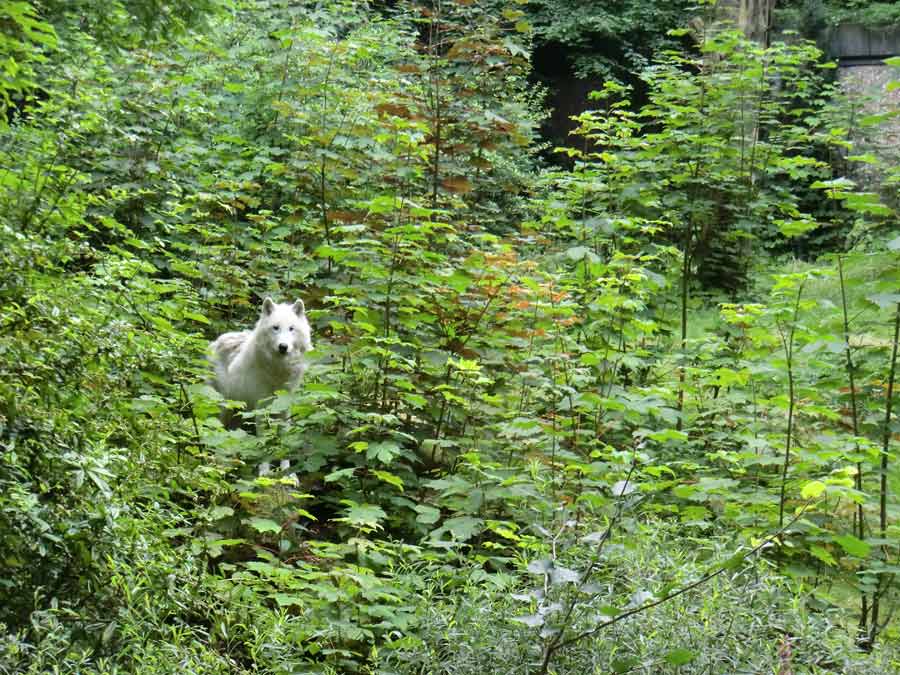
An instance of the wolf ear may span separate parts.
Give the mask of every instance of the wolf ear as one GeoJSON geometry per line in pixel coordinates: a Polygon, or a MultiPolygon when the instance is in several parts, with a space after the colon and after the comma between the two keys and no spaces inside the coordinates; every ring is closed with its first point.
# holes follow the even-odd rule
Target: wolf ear
{"type": "Polygon", "coordinates": [[[304,302],[299,298],[293,305],[293,309],[296,315],[300,316],[305,314],[305,307],[304,302]]]}
{"type": "Polygon", "coordinates": [[[264,315],[270,315],[273,311],[275,307],[274,303],[270,297],[266,297],[263,302],[262,307],[262,311],[264,315]]]}

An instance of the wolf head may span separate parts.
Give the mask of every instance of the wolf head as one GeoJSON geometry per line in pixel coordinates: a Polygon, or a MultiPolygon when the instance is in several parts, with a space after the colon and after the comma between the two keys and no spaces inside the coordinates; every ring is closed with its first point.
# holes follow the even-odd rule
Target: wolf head
{"type": "Polygon", "coordinates": [[[256,329],[258,338],[264,341],[268,348],[269,353],[284,357],[295,357],[312,349],[310,325],[305,314],[305,307],[302,300],[297,300],[293,305],[285,303],[281,304],[274,303],[271,298],[266,297],[263,303],[260,318],[256,329]]]}

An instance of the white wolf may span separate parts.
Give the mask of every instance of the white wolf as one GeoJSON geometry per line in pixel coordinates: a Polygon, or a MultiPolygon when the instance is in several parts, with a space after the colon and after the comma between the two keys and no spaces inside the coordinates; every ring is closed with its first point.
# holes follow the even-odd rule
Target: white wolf
{"type": "MultiPolygon", "coordinates": [[[[300,381],[306,369],[303,354],[312,349],[311,332],[303,301],[299,300],[292,304],[276,304],[267,296],[262,305],[260,317],[252,331],[229,332],[220,336],[210,344],[211,359],[214,370],[213,387],[226,399],[244,402],[246,410],[255,410],[261,401],[271,396],[278,390],[292,390],[300,381]]],[[[239,417],[229,410],[224,410],[222,415],[223,423],[232,428],[238,425],[239,417]]],[[[268,473],[269,465],[267,461],[259,466],[260,475],[268,473]]],[[[286,459],[280,464],[283,470],[289,465],[286,459]]]]}

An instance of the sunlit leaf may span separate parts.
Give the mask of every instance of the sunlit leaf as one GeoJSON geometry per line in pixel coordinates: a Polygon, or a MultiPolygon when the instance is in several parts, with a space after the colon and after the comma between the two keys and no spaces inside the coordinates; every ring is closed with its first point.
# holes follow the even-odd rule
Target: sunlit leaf
{"type": "Polygon", "coordinates": [[[811,555],[819,560],[832,567],[837,566],[837,562],[833,556],[825,548],[815,545],[811,545],[809,551],[811,555]]]}
{"type": "Polygon", "coordinates": [[[820,497],[825,491],[826,485],[820,481],[811,481],[805,485],[801,490],[801,496],[805,499],[814,499],[820,497]]]}
{"type": "Polygon", "coordinates": [[[689,649],[679,648],[668,652],[664,657],[664,660],[671,665],[679,666],[684,665],[692,661],[696,658],[697,654],[689,649]]]}
{"type": "Polygon", "coordinates": [[[282,529],[282,525],[270,519],[258,517],[253,517],[243,521],[259,533],[279,533],[282,529]]]}
{"type": "Polygon", "coordinates": [[[871,548],[870,544],[857,538],[851,534],[833,536],[833,540],[842,547],[847,554],[860,558],[864,558],[868,556],[871,548]]]}
{"type": "Polygon", "coordinates": [[[355,527],[370,529],[381,529],[381,521],[386,519],[387,515],[381,507],[373,504],[359,504],[350,500],[341,500],[342,504],[347,506],[342,517],[334,519],[339,522],[343,522],[355,527]]]}

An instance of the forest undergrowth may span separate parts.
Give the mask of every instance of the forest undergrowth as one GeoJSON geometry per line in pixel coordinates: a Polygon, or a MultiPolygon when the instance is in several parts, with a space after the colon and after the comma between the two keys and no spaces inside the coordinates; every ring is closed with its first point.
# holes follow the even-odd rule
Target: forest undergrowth
{"type": "Polygon", "coordinates": [[[896,117],[843,94],[817,47],[803,41],[762,48],[723,26],[671,31],[681,50],[663,51],[641,75],[648,103],[636,107],[629,87],[611,80],[598,92],[559,164],[549,165],[537,131],[544,114],[541,91],[528,80],[533,31],[524,3],[484,2],[114,2],[0,2],[1,34],[10,58],[0,82],[0,559],[0,673],[893,673],[900,669],[898,586],[897,360],[900,299],[897,156],[878,142],[896,117]],[[315,347],[301,388],[275,396],[256,432],[223,428],[207,362],[207,342],[226,330],[250,328],[264,297],[305,301],[315,347]],[[256,476],[259,462],[283,459],[297,475],[256,476]]]}

